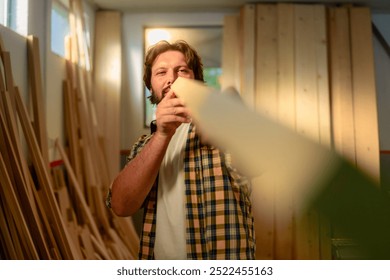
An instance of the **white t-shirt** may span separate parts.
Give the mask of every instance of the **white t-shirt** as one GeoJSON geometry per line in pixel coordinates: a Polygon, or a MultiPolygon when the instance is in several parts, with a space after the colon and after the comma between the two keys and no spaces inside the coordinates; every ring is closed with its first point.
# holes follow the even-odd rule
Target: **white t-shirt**
{"type": "Polygon", "coordinates": [[[159,175],[157,205],[156,230],[156,237],[154,251],[155,259],[187,259],[186,248],[186,222],[185,199],[184,164],[184,152],[189,128],[189,124],[183,124],[178,127],[169,144],[160,168],[159,175]]]}

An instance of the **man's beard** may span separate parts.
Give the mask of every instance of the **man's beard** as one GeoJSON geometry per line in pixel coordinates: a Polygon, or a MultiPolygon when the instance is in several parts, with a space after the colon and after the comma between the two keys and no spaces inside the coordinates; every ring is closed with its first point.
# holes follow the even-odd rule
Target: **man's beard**
{"type": "Polygon", "coordinates": [[[148,98],[150,101],[152,105],[158,105],[168,92],[170,90],[170,86],[166,88],[164,88],[162,93],[162,97],[160,98],[155,94],[155,90],[151,89],[150,92],[151,94],[148,98]]]}
{"type": "Polygon", "coordinates": [[[152,105],[156,105],[162,100],[160,99],[159,99],[157,95],[152,92],[150,96],[148,98],[150,101],[152,105]]]}

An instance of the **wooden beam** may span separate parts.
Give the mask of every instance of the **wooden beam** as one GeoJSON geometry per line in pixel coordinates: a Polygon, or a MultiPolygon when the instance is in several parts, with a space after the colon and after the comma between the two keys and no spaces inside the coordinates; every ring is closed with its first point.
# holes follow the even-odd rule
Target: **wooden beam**
{"type": "Polygon", "coordinates": [[[48,145],[47,140],[47,134],[45,114],[44,97],[42,86],[41,67],[40,62],[39,41],[37,37],[33,36],[28,36],[27,39],[28,67],[30,89],[32,98],[31,99],[33,108],[34,120],[33,126],[44,162],[49,166],[48,145]]]}

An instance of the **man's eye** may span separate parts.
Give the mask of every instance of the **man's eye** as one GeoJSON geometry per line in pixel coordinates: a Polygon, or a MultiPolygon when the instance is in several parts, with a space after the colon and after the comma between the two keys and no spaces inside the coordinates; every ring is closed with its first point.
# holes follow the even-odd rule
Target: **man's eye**
{"type": "Polygon", "coordinates": [[[159,71],[155,73],[157,74],[155,75],[161,76],[159,75],[163,75],[167,72],[165,71],[159,71]]]}
{"type": "Polygon", "coordinates": [[[179,69],[179,72],[182,73],[187,73],[190,72],[186,69],[179,69]]]}

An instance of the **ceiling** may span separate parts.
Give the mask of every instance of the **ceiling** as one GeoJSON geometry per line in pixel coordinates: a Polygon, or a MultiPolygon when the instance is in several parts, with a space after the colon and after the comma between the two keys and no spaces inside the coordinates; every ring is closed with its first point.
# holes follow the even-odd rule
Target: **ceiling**
{"type": "Polygon", "coordinates": [[[97,7],[102,9],[117,10],[125,12],[193,12],[232,11],[237,10],[246,3],[277,2],[282,2],[289,3],[287,2],[312,3],[323,3],[336,4],[353,3],[357,5],[362,5],[371,7],[374,12],[390,12],[390,0],[384,0],[324,0],[320,1],[310,0],[286,0],[282,1],[278,0],[89,0],[90,2],[95,3],[97,7]]]}

